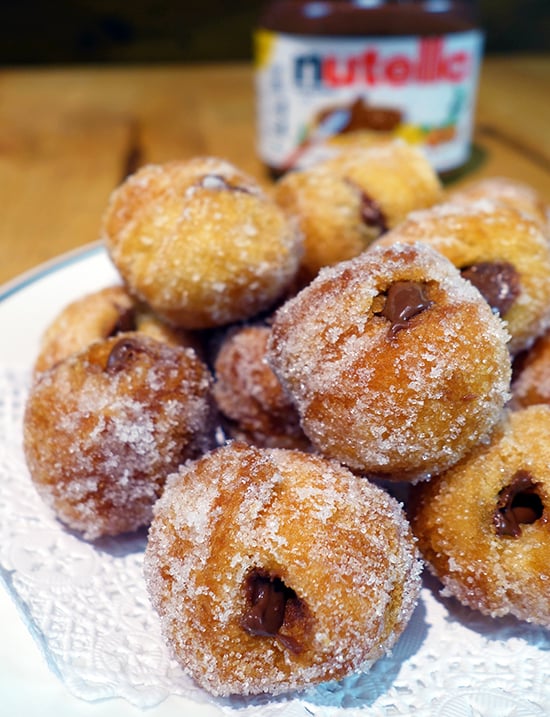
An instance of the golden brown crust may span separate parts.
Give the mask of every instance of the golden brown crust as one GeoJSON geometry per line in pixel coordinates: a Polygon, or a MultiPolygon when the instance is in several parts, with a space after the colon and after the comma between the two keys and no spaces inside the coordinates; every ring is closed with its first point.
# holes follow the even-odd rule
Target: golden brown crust
{"type": "Polygon", "coordinates": [[[219,408],[228,421],[227,429],[230,435],[262,446],[307,448],[308,442],[300,427],[298,414],[266,360],[267,347],[270,331],[269,326],[256,324],[240,327],[228,333],[221,345],[214,362],[214,396],[219,408]]]}
{"type": "Polygon", "coordinates": [[[198,348],[198,341],[191,332],[175,329],[160,320],[147,308],[138,304],[124,287],[119,284],[92,292],[69,303],[60,311],[46,329],[42,337],[34,367],[35,375],[47,370],[63,359],[85,349],[95,341],[108,338],[127,331],[137,331],[170,345],[198,348]]]}
{"type": "Polygon", "coordinates": [[[510,614],[527,621],[550,627],[550,482],[548,472],[550,452],[547,436],[550,419],[550,406],[533,406],[516,412],[509,413],[495,431],[489,444],[476,447],[469,456],[440,477],[414,488],[411,515],[413,529],[419,540],[419,545],[434,574],[443,582],[445,594],[454,596],[465,605],[494,617],[510,614]],[[537,497],[533,498],[537,510],[532,517],[539,516],[532,522],[520,524],[519,535],[499,534],[495,517],[504,490],[518,478],[526,474],[531,477],[537,497]]]}
{"type": "Polygon", "coordinates": [[[523,214],[538,223],[542,232],[550,239],[550,206],[535,188],[527,184],[508,177],[489,177],[472,182],[452,192],[448,196],[449,201],[470,203],[485,199],[495,200],[523,214]]]}
{"type": "Polygon", "coordinates": [[[200,685],[216,695],[278,693],[341,677],[374,661],[393,645],[408,622],[419,592],[419,567],[408,525],[397,502],[388,494],[335,463],[297,451],[258,448],[234,442],[181,469],[170,481],[156,508],[145,558],[145,577],[153,603],[160,615],[163,632],[178,660],[200,685]],[[264,576],[281,581],[292,594],[279,627],[269,635],[252,634],[242,627],[250,608],[250,576],[264,576]]]}
{"type": "Polygon", "coordinates": [[[35,373],[40,373],[50,368],[64,358],[85,348],[95,340],[109,337],[115,330],[123,315],[132,310],[134,303],[127,291],[121,286],[111,286],[77,299],[65,306],[48,326],[43,335],[34,367],[35,373]]]}
{"type": "Polygon", "coordinates": [[[428,244],[444,255],[458,268],[463,270],[481,262],[506,262],[515,269],[519,283],[519,295],[502,317],[506,321],[511,337],[509,346],[511,353],[516,354],[530,345],[550,324],[550,244],[537,223],[525,215],[512,208],[494,200],[484,199],[477,201],[457,203],[448,202],[410,214],[404,222],[378,240],[376,244],[388,246],[394,243],[411,243],[422,242],[428,244]]]}
{"type": "Polygon", "coordinates": [[[531,405],[544,404],[550,404],[550,332],[546,332],[536,340],[534,344],[522,355],[517,358],[519,366],[512,384],[512,404],[514,408],[524,408],[531,405]]]}
{"type": "Polygon", "coordinates": [[[268,359],[299,410],[303,430],[318,450],[358,470],[408,480],[435,474],[458,460],[493,428],[509,395],[510,367],[506,330],[478,293],[445,258],[425,245],[404,245],[369,250],[359,257],[324,271],[305,289],[277,312],[272,328],[268,359]],[[389,288],[400,281],[418,282],[424,289],[430,306],[411,318],[404,329],[394,333],[391,322],[382,314],[389,288]]]}
{"type": "Polygon", "coordinates": [[[111,258],[131,292],[151,307],[154,312],[174,325],[186,328],[208,328],[225,325],[255,315],[275,302],[295,276],[301,253],[301,238],[281,211],[254,180],[229,163],[213,157],[197,157],[190,160],[142,167],[114,191],[103,217],[102,234],[111,258]]]}
{"type": "Polygon", "coordinates": [[[356,256],[363,251],[384,231],[397,225],[413,210],[431,206],[442,198],[442,189],[436,174],[423,155],[417,150],[401,142],[392,142],[365,148],[343,151],[333,158],[306,169],[286,174],[277,184],[274,190],[275,199],[298,224],[304,237],[304,255],[301,269],[312,279],[321,268],[356,256]]]}
{"type": "Polygon", "coordinates": [[[38,491],[62,521],[89,539],[131,531],[150,522],[153,504],[160,494],[167,474],[175,469],[184,460],[201,454],[213,445],[214,417],[210,373],[191,349],[171,347],[138,333],[124,333],[119,336],[95,342],[81,353],[70,356],[39,376],[32,387],[26,405],[24,420],[24,445],[27,464],[38,491]]]}

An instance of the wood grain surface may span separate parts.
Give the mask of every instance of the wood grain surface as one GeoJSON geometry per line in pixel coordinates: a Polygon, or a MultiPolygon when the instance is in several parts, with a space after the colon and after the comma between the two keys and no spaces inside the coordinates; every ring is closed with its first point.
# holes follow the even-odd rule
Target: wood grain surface
{"type": "MultiPolygon", "coordinates": [[[[256,154],[253,70],[249,63],[196,65],[22,69],[0,69],[0,284],[7,281],[45,261],[97,239],[101,216],[111,191],[129,173],[142,164],[203,154],[223,156],[264,181],[269,181],[256,154]]],[[[532,184],[550,202],[550,136],[547,129],[550,112],[550,55],[491,57],[484,60],[478,100],[473,156],[467,171],[457,181],[461,183],[484,176],[506,175],[532,184]]]]}

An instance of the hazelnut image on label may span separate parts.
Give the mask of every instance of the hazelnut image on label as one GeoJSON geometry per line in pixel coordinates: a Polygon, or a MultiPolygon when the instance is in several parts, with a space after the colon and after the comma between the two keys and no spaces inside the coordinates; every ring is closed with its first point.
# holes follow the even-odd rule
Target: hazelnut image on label
{"type": "Polygon", "coordinates": [[[495,316],[477,289],[440,253],[425,245],[398,244],[370,249],[354,259],[321,271],[315,280],[275,313],[267,358],[297,408],[304,431],[316,449],[360,472],[401,480],[427,478],[450,466],[491,432],[509,396],[511,368],[507,345],[508,335],[501,320],[495,316]]]}

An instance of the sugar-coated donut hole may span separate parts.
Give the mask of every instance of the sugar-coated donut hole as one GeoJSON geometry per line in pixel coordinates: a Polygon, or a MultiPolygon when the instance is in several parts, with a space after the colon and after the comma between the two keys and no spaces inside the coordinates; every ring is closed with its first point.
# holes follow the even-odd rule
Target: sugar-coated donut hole
{"type": "Polygon", "coordinates": [[[217,416],[211,393],[212,379],[207,367],[192,349],[169,345],[140,333],[126,333],[92,342],[84,351],[68,356],[41,374],[33,384],[26,404],[23,430],[25,455],[33,482],[41,496],[53,509],[60,520],[88,540],[133,531],[150,523],[154,504],[162,493],[165,477],[183,462],[202,454],[214,445],[217,416]]]}
{"type": "Polygon", "coordinates": [[[411,211],[431,206],[442,199],[442,184],[423,153],[409,144],[400,141],[379,143],[366,147],[352,146],[310,166],[284,175],[274,186],[274,199],[297,222],[304,239],[304,252],[301,269],[304,276],[312,279],[324,266],[331,266],[356,256],[369,247],[371,243],[402,222],[411,211]]]}
{"type": "Polygon", "coordinates": [[[264,446],[295,447],[307,449],[309,444],[299,425],[299,417],[292,403],[266,360],[267,348],[270,331],[269,325],[259,322],[233,327],[221,337],[219,345],[213,350],[214,396],[222,416],[223,426],[227,436],[264,446]]]}
{"type": "Polygon", "coordinates": [[[368,481],[358,478],[342,465],[302,451],[260,448],[233,441],[179,468],[156,505],[144,561],[144,574],[149,593],[175,657],[197,683],[216,695],[280,693],[305,688],[323,681],[340,679],[370,664],[392,648],[410,618],[418,597],[420,562],[402,507],[389,494],[368,481]]]}
{"type": "Polygon", "coordinates": [[[528,471],[518,470],[511,479],[510,483],[499,491],[496,509],[493,520],[498,536],[510,536],[516,538],[520,536],[522,531],[521,525],[533,524],[544,515],[544,505],[538,490],[539,485],[533,478],[528,471]]]}
{"type": "Polygon", "coordinates": [[[347,262],[323,270],[313,282],[276,312],[271,331],[267,357],[285,390],[292,396],[300,416],[302,428],[316,449],[362,473],[415,482],[441,472],[458,460],[493,427],[509,394],[510,366],[507,331],[477,290],[463,278],[449,260],[425,244],[395,244],[385,247],[382,243],[347,262]],[[395,302],[397,311],[384,316],[387,296],[400,284],[413,288],[413,300],[395,302]]]}
{"type": "Polygon", "coordinates": [[[50,323],[42,334],[33,372],[37,377],[67,357],[77,354],[89,347],[93,342],[117,337],[121,334],[134,333],[145,335],[171,346],[188,347],[193,348],[198,355],[202,355],[202,347],[199,335],[188,331],[171,327],[159,318],[150,308],[133,297],[122,284],[113,284],[80,297],[65,305],[50,323]]]}
{"type": "Polygon", "coordinates": [[[256,180],[228,162],[214,157],[197,157],[193,159],[146,165],[127,178],[112,194],[103,216],[100,233],[112,261],[129,291],[169,325],[181,329],[212,329],[246,319],[272,307],[284,294],[296,275],[302,252],[302,237],[295,225],[256,180]]]}
{"type": "Polygon", "coordinates": [[[471,204],[481,200],[488,200],[495,201],[514,209],[534,220],[546,235],[550,235],[550,215],[548,204],[534,187],[524,183],[508,177],[497,176],[495,177],[488,177],[473,181],[451,193],[448,198],[455,203],[471,204]]]}
{"type": "Polygon", "coordinates": [[[445,473],[415,488],[408,503],[409,517],[421,551],[430,570],[443,583],[443,595],[456,597],[461,603],[492,617],[511,615],[521,620],[550,627],[550,605],[548,589],[550,536],[548,466],[550,458],[550,446],[546,438],[550,406],[539,404],[515,410],[506,410],[502,419],[493,431],[488,444],[480,444],[458,464],[445,473]]]}
{"type": "MultiPolygon", "coordinates": [[[[423,210],[411,212],[401,223],[375,241],[372,246],[388,246],[395,243],[426,243],[448,258],[457,268],[465,273],[474,266],[483,268],[482,275],[490,269],[497,275],[501,273],[501,284],[495,286],[492,292],[497,301],[492,301],[475,276],[466,276],[480,291],[495,313],[505,321],[510,336],[509,352],[513,355],[530,346],[535,338],[548,328],[550,317],[550,244],[539,223],[526,214],[494,200],[482,199],[474,202],[458,202],[446,201],[423,210]]],[[[488,277],[481,276],[484,284],[488,277]]]]}

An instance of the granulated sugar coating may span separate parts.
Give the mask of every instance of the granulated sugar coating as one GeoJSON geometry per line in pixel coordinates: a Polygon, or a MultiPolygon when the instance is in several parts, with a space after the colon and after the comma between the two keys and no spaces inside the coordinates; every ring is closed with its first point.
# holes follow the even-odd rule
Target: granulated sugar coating
{"type": "Polygon", "coordinates": [[[299,425],[299,417],[295,408],[266,360],[267,344],[271,330],[266,324],[243,325],[229,331],[222,341],[214,361],[214,397],[219,408],[226,420],[224,428],[229,435],[261,446],[308,449],[309,443],[299,425]]]}
{"type": "Polygon", "coordinates": [[[145,556],[145,578],[154,607],[159,613],[165,638],[182,666],[201,686],[215,695],[279,693],[338,678],[368,666],[392,647],[407,624],[418,597],[420,565],[410,530],[399,504],[390,495],[331,460],[297,451],[284,449],[261,449],[235,441],[187,465],[169,478],[165,492],[157,504],[145,556]]]}
{"type": "Polygon", "coordinates": [[[431,206],[442,199],[441,183],[432,166],[418,149],[400,141],[385,142],[367,147],[355,147],[338,152],[337,156],[306,169],[286,173],[274,187],[274,196],[278,204],[297,222],[304,237],[304,256],[302,260],[302,272],[309,278],[313,278],[321,268],[356,256],[366,249],[380,234],[399,224],[411,211],[431,206]]]}
{"type": "Polygon", "coordinates": [[[495,200],[518,211],[538,223],[543,234],[550,238],[550,206],[537,189],[520,181],[507,177],[489,177],[471,182],[450,193],[449,200],[455,203],[470,203],[485,199],[495,200]]]}
{"type": "Polygon", "coordinates": [[[159,165],[145,165],[113,192],[103,218],[102,235],[111,258],[131,292],[150,306],[154,312],[175,325],[191,329],[216,327],[247,318],[271,306],[283,293],[296,274],[302,250],[301,237],[274,202],[253,179],[229,163],[213,157],[199,157],[186,161],[174,161],[159,165]]]}
{"type": "Polygon", "coordinates": [[[360,471],[398,479],[417,480],[450,467],[481,440],[485,439],[499,418],[508,396],[511,371],[506,329],[477,291],[446,258],[427,246],[398,244],[388,247],[372,248],[355,259],[321,271],[317,279],[279,310],[273,323],[268,356],[273,368],[297,406],[305,433],[320,451],[360,471]]]}
{"type": "Polygon", "coordinates": [[[134,530],[150,522],[153,504],[161,493],[167,475],[187,459],[197,457],[213,445],[214,418],[210,373],[191,349],[172,347],[136,333],[126,333],[93,344],[81,353],[69,357],[41,375],[31,388],[24,417],[24,446],[27,463],[36,489],[64,523],[90,539],[134,530]]]}
{"type": "Polygon", "coordinates": [[[550,479],[548,469],[550,458],[548,435],[550,424],[550,406],[533,406],[507,414],[494,431],[489,445],[477,447],[457,465],[433,481],[417,486],[413,489],[412,525],[424,555],[434,574],[443,582],[445,595],[455,597],[464,604],[493,617],[512,615],[522,620],[550,627],[550,479]]]}
{"type": "Polygon", "coordinates": [[[62,359],[86,349],[92,342],[129,331],[138,331],[170,345],[187,346],[193,347],[196,341],[190,332],[173,328],[161,321],[145,307],[138,304],[122,285],[114,285],[84,295],[66,305],[46,328],[42,336],[38,354],[33,370],[37,374],[50,368],[62,359]]]}
{"type": "Polygon", "coordinates": [[[487,198],[474,201],[446,202],[424,210],[413,212],[397,227],[379,240],[384,247],[394,243],[424,243],[430,245],[446,257],[473,282],[505,322],[510,334],[509,350],[513,355],[528,348],[538,336],[550,327],[550,243],[548,233],[542,232],[541,221],[498,200],[487,198]]]}

